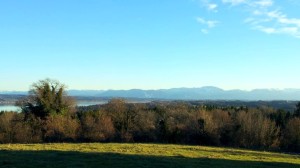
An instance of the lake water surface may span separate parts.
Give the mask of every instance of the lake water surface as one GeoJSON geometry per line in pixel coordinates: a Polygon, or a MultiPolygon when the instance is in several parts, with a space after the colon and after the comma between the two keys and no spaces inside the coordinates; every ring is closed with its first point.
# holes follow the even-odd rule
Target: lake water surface
{"type": "MultiPolygon", "coordinates": [[[[79,101],[77,102],[77,106],[86,106],[97,105],[102,104],[100,105],[108,103],[108,100],[100,100],[98,101],[79,101]]],[[[3,111],[12,111],[21,112],[21,108],[18,107],[14,105],[0,105],[0,112],[3,111]]],[[[130,103],[145,103],[150,101],[130,101],[130,103]]]]}
{"type": "Polygon", "coordinates": [[[88,106],[102,104],[100,105],[108,103],[108,101],[79,101],[78,103],[77,101],[77,106],[88,106]]]}
{"type": "MultiPolygon", "coordinates": [[[[3,111],[11,111],[20,112],[21,110],[22,109],[14,105],[0,105],[0,112],[3,111]]],[[[77,103],[77,106],[87,106],[99,104],[104,104],[108,102],[106,101],[81,101],[77,103]]]]}
{"type": "Polygon", "coordinates": [[[13,105],[0,105],[0,112],[3,111],[13,111],[20,112],[21,110],[22,109],[18,107],[13,105]]]}

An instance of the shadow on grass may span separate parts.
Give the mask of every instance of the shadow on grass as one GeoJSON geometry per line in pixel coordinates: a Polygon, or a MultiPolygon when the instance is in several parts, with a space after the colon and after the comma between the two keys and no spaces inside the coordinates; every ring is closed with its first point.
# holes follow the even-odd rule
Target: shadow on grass
{"type": "Polygon", "coordinates": [[[0,167],[40,167],[44,168],[51,167],[81,167],[79,168],[86,167],[134,167],[149,168],[153,167],[157,168],[166,167],[205,167],[209,168],[216,167],[274,167],[298,167],[300,166],[295,164],[281,163],[257,162],[253,161],[237,161],[220,159],[200,158],[188,158],[179,156],[171,157],[146,156],[140,155],[128,155],[112,153],[91,153],[63,151],[16,151],[0,150],[0,167]]]}

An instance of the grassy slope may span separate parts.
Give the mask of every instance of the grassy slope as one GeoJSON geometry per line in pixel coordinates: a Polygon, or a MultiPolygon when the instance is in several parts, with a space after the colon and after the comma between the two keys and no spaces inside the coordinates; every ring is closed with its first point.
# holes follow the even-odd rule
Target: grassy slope
{"type": "Polygon", "coordinates": [[[225,148],[195,146],[173,145],[143,144],[118,144],[110,143],[106,144],[94,143],[89,144],[16,144],[12,145],[6,144],[0,145],[0,167],[146,167],[230,167],[300,167],[300,156],[267,152],[262,152],[225,148]]]}

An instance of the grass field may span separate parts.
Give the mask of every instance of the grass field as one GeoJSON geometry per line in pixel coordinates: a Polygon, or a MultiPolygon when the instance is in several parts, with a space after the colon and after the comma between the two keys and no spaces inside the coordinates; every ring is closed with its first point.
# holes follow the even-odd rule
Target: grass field
{"type": "Polygon", "coordinates": [[[59,144],[4,144],[0,145],[0,167],[59,167],[140,167],[144,168],[153,167],[210,167],[233,167],[231,168],[240,167],[300,167],[300,155],[292,155],[279,153],[263,152],[226,148],[196,146],[176,145],[144,144],[119,144],[109,143],[105,144],[97,143],[85,143],[77,144],[61,143],[59,144]]]}

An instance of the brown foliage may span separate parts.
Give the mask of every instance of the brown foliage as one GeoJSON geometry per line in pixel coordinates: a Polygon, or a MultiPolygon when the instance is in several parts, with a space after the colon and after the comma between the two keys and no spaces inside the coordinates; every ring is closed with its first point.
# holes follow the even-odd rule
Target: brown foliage
{"type": "Polygon", "coordinates": [[[99,112],[98,112],[94,115],[86,115],[82,117],[81,122],[81,135],[84,140],[87,141],[93,142],[106,141],[113,138],[115,133],[115,131],[111,117],[99,112]]]}
{"type": "Polygon", "coordinates": [[[300,119],[295,115],[289,116],[287,112],[276,111],[268,107],[254,108],[239,108],[227,107],[203,106],[194,105],[183,102],[167,102],[143,104],[130,104],[121,99],[113,99],[107,104],[94,109],[79,111],[74,116],[67,113],[61,114],[52,114],[45,118],[41,118],[33,114],[19,113],[0,113],[0,143],[22,143],[45,142],[58,142],[77,141],[81,142],[86,141],[91,142],[114,141],[180,143],[211,145],[233,146],[250,148],[279,149],[280,146],[290,151],[300,151],[300,119]]]}
{"type": "Polygon", "coordinates": [[[136,109],[133,104],[133,107],[131,107],[122,99],[112,99],[107,105],[106,111],[108,111],[108,114],[111,116],[114,123],[114,126],[116,130],[117,135],[119,140],[127,142],[132,141],[133,139],[132,133],[135,125],[136,113],[136,109]]]}
{"type": "Polygon", "coordinates": [[[22,114],[9,112],[7,113],[3,113],[0,117],[0,143],[30,143],[41,142],[42,133],[41,132],[41,123],[38,121],[31,120],[31,122],[25,122],[24,119],[24,115],[22,114]]]}
{"type": "Polygon", "coordinates": [[[44,127],[45,132],[44,137],[46,141],[54,142],[52,141],[59,142],[70,141],[74,141],[76,140],[78,135],[79,127],[80,126],[78,120],[73,118],[70,116],[57,115],[54,115],[47,117],[44,127]]]}
{"type": "Polygon", "coordinates": [[[202,126],[198,128],[202,130],[198,130],[203,134],[202,137],[208,139],[205,141],[209,141],[208,143],[216,145],[220,145],[221,137],[223,130],[224,130],[228,127],[229,127],[232,121],[228,113],[228,112],[217,109],[211,111],[203,110],[205,109],[201,109],[196,113],[196,117],[198,121],[203,121],[203,126],[202,126]]]}
{"type": "Polygon", "coordinates": [[[237,143],[239,146],[248,147],[276,147],[279,145],[278,142],[279,141],[278,136],[279,132],[279,128],[277,128],[275,122],[264,116],[265,115],[258,110],[251,110],[247,112],[243,111],[239,112],[236,117],[236,122],[238,126],[238,128],[236,136],[237,143]]]}
{"type": "Polygon", "coordinates": [[[285,148],[292,151],[300,151],[300,118],[294,118],[290,120],[289,120],[284,131],[283,138],[283,144],[284,148],[285,148]]]}
{"type": "Polygon", "coordinates": [[[7,112],[0,115],[0,142],[3,143],[12,143],[13,141],[13,136],[14,132],[13,127],[13,121],[16,114],[17,113],[7,112]]]}

